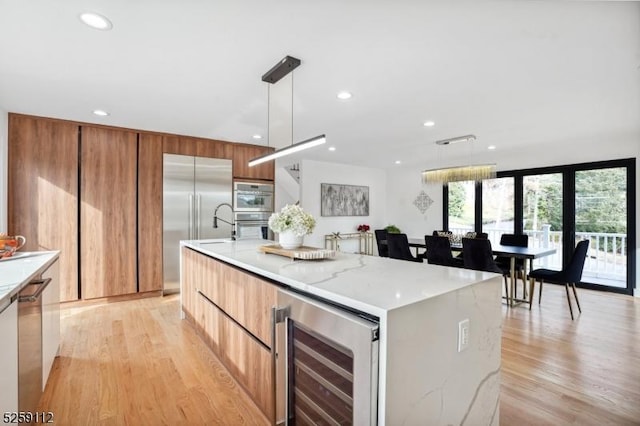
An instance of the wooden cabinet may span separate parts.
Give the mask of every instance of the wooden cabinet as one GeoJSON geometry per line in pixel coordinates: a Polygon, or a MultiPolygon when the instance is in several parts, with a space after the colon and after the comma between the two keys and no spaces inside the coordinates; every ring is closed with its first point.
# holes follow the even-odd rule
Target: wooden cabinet
{"type": "Polygon", "coordinates": [[[135,293],[137,289],[136,251],[137,223],[136,211],[137,176],[137,134],[133,132],[106,128],[82,126],[82,135],[80,169],[81,181],[80,193],[81,203],[80,209],[81,287],[81,297],[87,299],[135,293]]]}
{"type": "Polygon", "coordinates": [[[27,243],[23,250],[60,250],[60,301],[69,301],[162,290],[162,170],[163,152],[233,160],[234,176],[241,179],[274,180],[274,162],[248,168],[247,161],[273,149],[264,147],[182,136],[163,135],[17,114],[9,114],[8,179],[8,233],[26,236],[27,243]]]}
{"type": "Polygon", "coordinates": [[[277,288],[272,284],[220,262],[216,262],[216,269],[220,270],[223,297],[221,307],[231,316],[254,335],[267,345],[271,347],[271,309],[276,306],[277,288]]]}
{"type": "Polygon", "coordinates": [[[234,378],[240,383],[266,417],[273,422],[274,418],[274,402],[275,394],[273,384],[273,360],[270,351],[250,336],[235,322],[219,312],[220,350],[218,356],[234,378]]]}
{"type": "Polygon", "coordinates": [[[60,250],[60,300],[65,301],[78,300],[78,168],[79,126],[73,123],[14,114],[9,114],[8,179],[8,230],[10,234],[24,235],[28,241],[22,251],[53,250],[60,250]]]}
{"type": "Polygon", "coordinates": [[[274,365],[271,350],[273,344],[271,334],[271,308],[276,305],[277,289],[275,285],[190,249],[182,247],[182,308],[191,318],[203,338],[236,380],[241,384],[268,419],[275,420],[274,401],[275,396],[273,382],[274,365]]]}
{"type": "Polygon", "coordinates": [[[159,135],[140,133],[138,143],[138,182],[137,186],[138,198],[138,288],[139,292],[144,292],[162,290],[163,277],[162,260],[163,204],[163,138],[159,135]]]}
{"type": "Polygon", "coordinates": [[[173,154],[196,156],[212,158],[229,159],[233,158],[234,152],[232,143],[214,140],[182,136],[168,136],[163,136],[163,152],[173,154]]]}
{"type": "Polygon", "coordinates": [[[202,255],[195,251],[185,247],[181,247],[181,284],[182,308],[184,312],[194,318],[196,317],[196,307],[197,293],[206,283],[211,281],[210,277],[213,273],[212,263],[208,261],[208,257],[202,255]]]}
{"type": "Polygon", "coordinates": [[[233,156],[233,172],[234,178],[245,179],[274,180],[275,172],[275,168],[274,161],[263,163],[253,167],[248,167],[248,162],[252,159],[274,151],[273,148],[251,145],[235,144],[233,156]]]}

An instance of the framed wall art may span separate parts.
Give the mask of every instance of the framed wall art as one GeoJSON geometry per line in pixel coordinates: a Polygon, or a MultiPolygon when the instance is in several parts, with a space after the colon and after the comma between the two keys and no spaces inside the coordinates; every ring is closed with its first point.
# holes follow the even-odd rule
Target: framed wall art
{"type": "Polygon", "coordinates": [[[369,216],[369,186],[361,186],[337,184],[321,183],[321,216],[369,216]]]}

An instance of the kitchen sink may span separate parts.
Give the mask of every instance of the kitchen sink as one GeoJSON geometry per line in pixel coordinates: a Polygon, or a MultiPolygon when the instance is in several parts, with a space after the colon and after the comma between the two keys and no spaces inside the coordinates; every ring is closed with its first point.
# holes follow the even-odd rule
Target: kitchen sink
{"type": "Polygon", "coordinates": [[[228,239],[218,239],[214,240],[211,240],[198,243],[201,245],[218,244],[229,243],[234,242],[234,240],[228,239]]]}

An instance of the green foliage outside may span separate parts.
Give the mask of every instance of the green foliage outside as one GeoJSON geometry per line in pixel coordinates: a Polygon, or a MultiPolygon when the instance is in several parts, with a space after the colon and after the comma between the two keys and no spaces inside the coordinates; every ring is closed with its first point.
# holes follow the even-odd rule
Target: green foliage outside
{"type": "Polygon", "coordinates": [[[613,168],[609,169],[593,170],[576,173],[576,231],[611,233],[626,233],[626,210],[627,206],[626,191],[626,168],[613,168]]]}
{"type": "MultiPolygon", "coordinates": [[[[613,233],[626,234],[627,199],[626,195],[627,185],[626,168],[616,168],[580,171],[576,172],[575,185],[576,202],[575,206],[576,232],[603,233],[613,233]]],[[[563,227],[563,184],[561,172],[550,174],[525,176],[523,180],[523,217],[525,230],[540,230],[544,224],[550,224],[552,231],[561,231],[563,227]]],[[[468,220],[468,211],[474,207],[469,205],[473,199],[466,192],[466,187],[473,188],[457,183],[449,185],[449,218],[464,223],[468,220]]],[[[502,217],[506,221],[512,213],[512,206],[507,203],[500,210],[488,215],[502,217]]],[[[496,209],[496,201],[486,196],[491,208],[496,209]]],[[[487,215],[487,207],[483,215],[487,215]]]]}

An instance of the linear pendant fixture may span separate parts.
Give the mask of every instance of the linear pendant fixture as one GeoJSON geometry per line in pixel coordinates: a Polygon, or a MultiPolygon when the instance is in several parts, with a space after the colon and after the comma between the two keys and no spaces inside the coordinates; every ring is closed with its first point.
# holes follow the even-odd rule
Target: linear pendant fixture
{"type": "Polygon", "coordinates": [[[462,181],[476,181],[495,178],[496,176],[496,164],[481,164],[479,165],[471,165],[436,169],[426,170],[422,172],[423,183],[442,183],[462,181]]]}
{"type": "MultiPolygon", "coordinates": [[[[469,164],[461,166],[424,170],[422,173],[422,179],[424,183],[444,183],[462,181],[478,181],[488,179],[496,178],[496,164],[469,164]]],[[[476,140],[476,135],[466,135],[447,139],[439,140],[434,143],[437,145],[448,145],[463,142],[472,142],[476,140]]]]}
{"type": "MultiPolygon", "coordinates": [[[[248,167],[252,167],[288,155],[310,148],[326,143],[326,136],[323,134],[318,136],[278,149],[271,153],[251,159],[248,163],[248,167]]],[[[290,73],[301,64],[300,60],[290,56],[286,56],[261,77],[263,81],[273,85],[290,73]]],[[[293,114],[291,114],[291,134],[293,134],[293,114]]],[[[285,142],[283,137],[280,141],[285,142]]]]}
{"type": "Polygon", "coordinates": [[[325,135],[320,135],[313,138],[300,142],[291,145],[291,146],[277,150],[272,153],[263,156],[257,157],[249,161],[248,165],[250,167],[288,155],[297,152],[326,143],[326,139],[325,135]]]}

